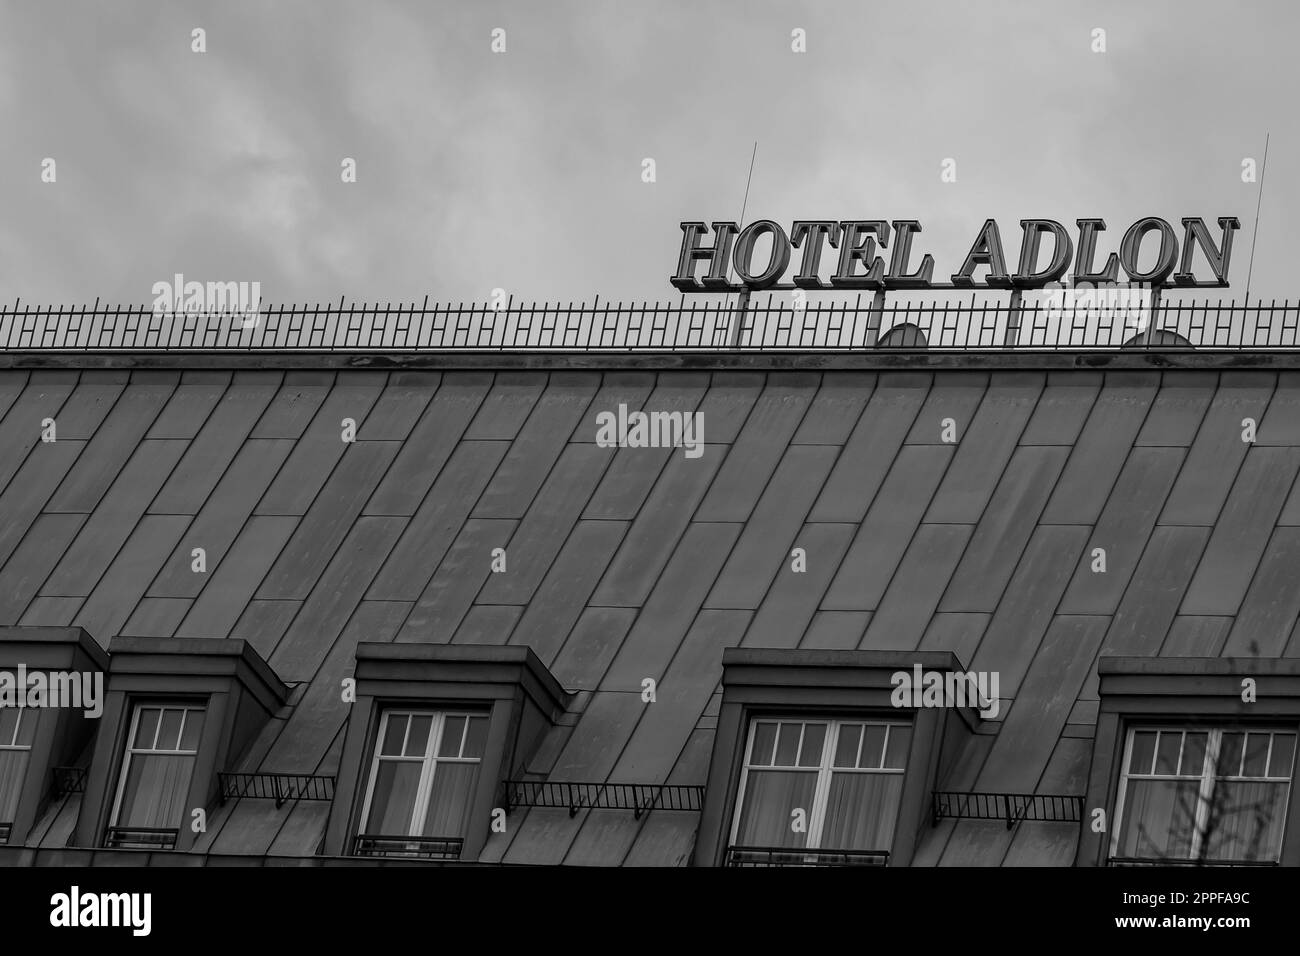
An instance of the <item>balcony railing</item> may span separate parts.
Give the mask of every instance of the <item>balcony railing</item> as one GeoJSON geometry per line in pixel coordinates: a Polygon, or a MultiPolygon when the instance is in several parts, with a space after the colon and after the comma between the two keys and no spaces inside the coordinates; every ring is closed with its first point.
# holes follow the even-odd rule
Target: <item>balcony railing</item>
{"type": "Polygon", "coordinates": [[[608,783],[578,783],[511,780],[506,782],[506,810],[516,807],[535,807],[566,808],[573,817],[582,809],[632,810],[636,819],[649,810],[698,811],[702,808],[703,788],[699,786],[608,783]]]}
{"type": "Polygon", "coordinates": [[[1163,858],[1112,857],[1108,861],[1108,865],[1119,867],[1275,867],[1279,864],[1273,860],[1230,860],[1208,859],[1163,858]]]}
{"type": "Polygon", "coordinates": [[[361,834],[355,837],[353,845],[353,855],[372,857],[452,860],[459,860],[464,840],[460,838],[361,834]]]}
{"type": "Polygon", "coordinates": [[[808,849],[771,847],[729,846],[726,854],[725,865],[729,867],[832,867],[855,866],[887,866],[890,852],[884,850],[871,850],[808,849]]]}
{"type": "Polygon", "coordinates": [[[219,772],[220,802],[241,798],[274,799],[277,810],[288,800],[305,800],[328,801],[333,799],[335,780],[334,776],[278,773],[239,773],[219,772]]]}
{"type": "Polygon", "coordinates": [[[1020,301],[989,300],[878,303],[860,296],[853,301],[797,303],[770,293],[741,307],[734,301],[681,300],[675,303],[572,303],[432,304],[352,303],[265,305],[254,315],[235,312],[165,315],[144,306],[35,306],[16,304],[0,307],[0,351],[143,351],[463,352],[508,351],[587,352],[847,351],[885,349],[944,351],[1067,351],[1137,349],[1286,350],[1300,348],[1300,303],[1160,300],[1155,308],[1064,306],[1047,299],[1020,301]]]}
{"type": "Polygon", "coordinates": [[[1048,795],[938,791],[932,794],[932,818],[935,825],[943,818],[1005,821],[1008,830],[1020,821],[1079,823],[1082,818],[1083,797],[1074,795],[1048,795]]]}
{"type": "Polygon", "coordinates": [[[109,827],[106,832],[104,846],[111,849],[141,849],[170,850],[174,848],[179,832],[177,828],[143,828],[109,827]]]}

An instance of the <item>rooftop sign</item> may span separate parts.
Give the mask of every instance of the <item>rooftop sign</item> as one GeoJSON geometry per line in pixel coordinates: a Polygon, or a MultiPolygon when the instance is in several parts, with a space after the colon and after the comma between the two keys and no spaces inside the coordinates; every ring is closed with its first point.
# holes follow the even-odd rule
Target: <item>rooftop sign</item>
{"type": "Polygon", "coordinates": [[[908,290],[943,288],[970,289],[1033,289],[1064,282],[1068,285],[1116,283],[1122,267],[1130,283],[1184,287],[1226,287],[1234,231],[1241,227],[1237,217],[1219,217],[1222,235],[1217,246],[1202,218],[1183,218],[1182,248],[1174,228],[1164,219],[1148,216],[1133,223],[1124,234],[1118,253],[1112,253],[1100,267],[1095,261],[1097,237],[1107,227],[1102,219],[1078,219],[1076,241],[1061,223],[1048,219],[1024,219],[1017,271],[1009,272],[997,221],[986,220],[959,270],[951,276],[951,284],[933,281],[934,259],[927,253],[913,266],[912,239],[923,230],[917,220],[803,220],[794,222],[788,234],[775,220],[758,220],[741,229],[735,221],[712,222],[713,243],[705,244],[711,227],[699,221],[682,222],[683,239],[676,273],[669,281],[683,293],[773,289],[908,290]],[[1199,246],[1215,278],[1201,281],[1192,271],[1194,251],[1199,246]],[[1158,246],[1153,265],[1143,270],[1137,265],[1144,242],[1158,246]],[[828,282],[821,277],[821,263],[828,246],[836,267],[828,282]],[[755,246],[764,235],[771,239],[766,261],[755,261],[755,246]],[[802,252],[792,282],[783,282],[795,248],[802,252]],[[1047,237],[1051,237],[1051,258],[1040,269],[1039,260],[1047,237]],[[891,234],[894,240],[888,265],[878,251],[890,248],[891,234]],[[978,281],[973,274],[980,266],[988,270],[978,281]],[[728,266],[734,266],[737,282],[728,279],[728,266]],[[705,263],[703,276],[695,277],[701,263],[705,263]]]}

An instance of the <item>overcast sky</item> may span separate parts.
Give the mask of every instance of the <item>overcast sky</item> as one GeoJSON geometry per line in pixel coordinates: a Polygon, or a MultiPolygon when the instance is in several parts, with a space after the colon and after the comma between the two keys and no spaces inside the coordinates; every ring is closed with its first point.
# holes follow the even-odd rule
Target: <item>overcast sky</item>
{"type": "Polygon", "coordinates": [[[1296,299],[1300,67],[1294,45],[1300,6],[1286,2],[955,3],[714,0],[687,2],[249,2],[195,3],[5,0],[0,5],[0,301],[149,303],[153,283],[181,271],[189,280],[260,280],[264,302],[484,300],[498,287],[522,299],[670,299],[683,219],[738,219],[754,142],[759,145],[745,219],[918,218],[924,227],[913,248],[936,256],[936,280],[954,273],[985,217],[998,218],[1012,269],[1018,254],[1020,217],[1105,218],[1100,255],[1115,249],[1124,230],[1141,216],[1239,216],[1229,295],[1244,294],[1259,183],[1242,183],[1242,159],[1263,160],[1265,133],[1272,132],[1251,294],[1296,299]],[[357,183],[341,183],[342,158],[357,160],[357,183]],[[191,53],[191,30],[205,29],[207,53],[191,53]],[[945,158],[956,160],[957,182],[940,182],[945,158]],[[57,182],[41,182],[41,163],[56,160],[57,182]],[[492,53],[492,30],[505,29],[506,52],[492,53]],[[794,29],[805,30],[807,53],[791,52],[794,29]],[[656,182],[641,181],[645,158],[655,159],[656,182]],[[1106,52],[1093,53],[1095,28],[1105,29],[1106,52]]]}

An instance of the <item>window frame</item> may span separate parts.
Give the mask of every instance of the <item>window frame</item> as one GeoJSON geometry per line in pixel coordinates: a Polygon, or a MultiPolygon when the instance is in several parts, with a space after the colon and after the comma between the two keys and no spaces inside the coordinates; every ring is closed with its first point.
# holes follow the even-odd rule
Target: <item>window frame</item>
{"type": "MultiPolygon", "coordinates": [[[[187,756],[193,758],[183,789],[182,797],[186,803],[190,802],[190,797],[202,750],[202,736],[210,715],[208,700],[195,699],[159,700],[139,697],[130,702],[130,716],[127,733],[117,771],[117,782],[106,829],[150,829],[123,826],[119,821],[133,757],[140,755],[187,756]],[[135,748],[135,740],[141,715],[147,709],[158,709],[160,714],[154,733],[155,745],[162,728],[162,714],[169,710],[179,709],[183,712],[177,734],[178,745],[183,740],[190,713],[196,710],[204,715],[193,750],[160,750],[155,747],[146,750],[135,748]]],[[[132,845],[116,845],[114,849],[166,849],[170,847],[132,845]]],[[[184,828],[186,812],[183,808],[176,829],[178,838],[184,828]]],[[[171,846],[177,842],[173,839],[171,846]]]]}
{"type": "MultiPolygon", "coordinates": [[[[1108,860],[1123,859],[1120,851],[1125,835],[1128,783],[1133,780],[1196,780],[1195,774],[1154,774],[1159,758],[1159,735],[1152,756],[1152,773],[1134,774],[1130,767],[1136,735],[1145,732],[1181,734],[1178,769],[1180,770],[1188,733],[1204,732],[1208,737],[1202,754],[1196,805],[1188,856],[1184,857],[1133,857],[1144,862],[1184,865],[1200,862],[1205,859],[1201,853],[1207,832],[1214,791],[1220,781],[1272,783],[1285,783],[1285,796],[1281,804],[1281,821],[1277,844],[1265,860],[1243,861],[1213,859],[1209,861],[1240,865],[1276,865],[1281,859],[1291,801],[1291,786],[1296,767],[1296,751],[1300,738],[1297,728],[1280,722],[1248,722],[1190,720],[1182,722],[1167,721],[1156,723],[1134,721],[1126,723],[1115,801],[1115,822],[1108,849],[1108,860]],[[1265,759],[1265,776],[1255,777],[1242,774],[1219,776],[1218,765],[1224,733],[1269,734],[1269,749],[1265,759]],[[1266,776],[1271,764],[1274,739],[1279,733],[1293,737],[1291,767],[1286,777],[1266,776]]],[[[1247,749],[1243,747],[1238,769],[1243,769],[1247,749]]]]}
{"type": "Polygon", "coordinates": [[[0,752],[22,752],[27,756],[20,776],[16,783],[14,799],[15,810],[10,820],[0,817],[0,845],[6,844],[21,809],[22,798],[35,758],[35,747],[40,724],[38,711],[34,712],[28,708],[0,708],[0,714],[12,709],[16,715],[12,735],[8,741],[0,740],[0,752]],[[19,744],[25,724],[24,715],[29,715],[31,726],[28,744],[19,744]]]}
{"type": "MultiPolygon", "coordinates": [[[[381,711],[373,747],[370,770],[360,816],[358,837],[420,837],[428,810],[428,802],[432,793],[438,766],[443,763],[474,764],[479,766],[472,789],[477,789],[478,780],[482,773],[485,753],[473,758],[439,756],[448,718],[465,717],[466,723],[462,729],[461,754],[468,740],[469,720],[477,718],[490,724],[492,714],[486,709],[465,708],[392,706],[381,711]],[[370,818],[380,766],[385,761],[414,762],[418,760],[422,766],[406,834],[380,833],[369,828],[370,818]],[[382,751],[389,723],[394,715],[432,717],[423,755],[419,757],[400,755],[384,755],[382,751]]],[[[464,839],[465,834],[431,834],[427,836],[439,839],[464,839]]],[[[402,747],[411,734],[409,719],[402,747]]]]}
{"type": "MultiPolygon", "coordinates": [[[[749,717],[747,736],[728,841],[728,848],[739,846],[738,839],[746,805],[747,787],[751,773],[756,770],[775,769],[817,773],[807,824],[805,847],[789,848],[792,855],[803,849],[831,852],[859,852],[846,847],[825,847],[821,845],[832,778],[835,773],[889,774],[906,778],[906,765],[914,727],[910,719],[880,717],[876,715],[830,714],[754,714],[749,717]],[[794,759],[801,757],[804,733],[810,724],[825,725],[820,762],[816,765],[755,765],[753,750],[758,728],[761,723],[775,723],[778,729],[773,741],[774,752],[779,745],[780,725],[797,723],[801,726],[799,750],[794,759]],[[840,733],[845,725],[882,726],[886,728],[881,754],[882,764],[881,768],[838,767],[834,765],[840,733]],[[888,757],[890,731],[891,727],[908,727],[908,739],[902,768],[893,768],[882,766],[888,757]]],[[[889,852],[892,848],[892,834],[897,826],[897,809],[889,847],[864,848],[863,852],[889,852]]],[[[855,762],[859,759],[866,734],[862,733],[859,738],[855,762]]]]}

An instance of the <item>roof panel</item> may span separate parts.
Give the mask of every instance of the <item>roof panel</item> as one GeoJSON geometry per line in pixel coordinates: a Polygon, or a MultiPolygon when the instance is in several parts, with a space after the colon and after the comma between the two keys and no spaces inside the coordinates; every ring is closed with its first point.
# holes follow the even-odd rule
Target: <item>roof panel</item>
{"type": "MultiPolygon", "coordinates": [[[[552,374],[547,387],[537,400],[531,413],[475,505],[472,514],[480,518],[520,518],[528,511],[556,461],[566,449],[566,442],[594,396],[599,383],[599,375],[594,373],[557,373],[552,374]]],[[[588,456],[587,461],[601,461],[613,455],[607,449],[595,449],[599,455],[588,456]]],[[[599,477],[598,473],[592,478],[592,488],[599,477]]]]}
{"type": "Polygon", "coordinates": [[[177,631],[179,637],[224,638],[228,636],[293,532],[300,519],[289,516],[254,516],[247,522],[228,552],[216,566],[209,565],[206,575],[196,575],[206,581],[193,607],[177,631]]]}
{"type": "Polygon", "coordinates": [[[174,385],[155,382],[137,383],[133,380],[114,405],[106,420],[97,428],[78,465],[59,486],[47,511],[88,513],[94,509],[171,396],[174,385]]]}
{"type": "Polygon", "coordinates": [[[1256,439],[1259,445],[1300,446],[1300,372],[1284,371],[1279,373],[1276,389],[1271,397],[1267,411],[1259,422],[1256,439]]]}
{"type": "Polygon", "coordinates": [[[1135,442],[1139,446],[1173,446],[1186,447],[1191,445],[1215,393],[1219,377],[1217,372],[1193,372],[1181,371],[1172,375],[1166,375],[1135,442]]]}
{"type": "Polygon", "coordinates": [[[1103,653],[1127,656],[1156,655],[1168,632],[1209,537],[1209,528],[1160,526],[1154,529],[1112,622],[1103,653]]]}
{"type": "MultiPolygon", "coordinates": [[[[1300,448],[1278,447],[1254,447],[1247,455],[1212,533],[1203,558],[1184,599],[1181,612],[1185,614],[1236,614],[1300,467],[1300,448]]],[[[1194,464],[1190,457],[1182,477],[1194,464]]],[[[1173,504],[1172,496],[1166,515],[1173,504]]]]}
{"type": "Polygon", "coordinates": [[[504,442],[463,442],[456,449],[431,490],[409,522],[403,520],[404,533],[372,585],[368,598],[385,600],[411,600],[416,598],[429,582],[448,547],[464,523],[478,495],[487,484],[506,450],[504,442]]]}
{"type": "Polygon", "coordinates": [[[168,559],[147,593],[154,597],[196,597],[207,578],[192,571],[194,547],[203,547],[208,568],[213,569],[218,566],[292,448],[292,441],[285,439],[248,439],[244,444],[187,530],[176,550],[168,559]]]}
{"type": "Polygon", "coordinates": [[[468,440],[513,440],[532,410],[535,402],[547,385],[546,372],[503,372],[496,375],[490,390],[463,436],[468,440]]]}
{"type": "Polygon", "coordinates": [[[720,449],[710,448],[699,458],[693,460],[675,454],[664,469],[595,592],[591,603],[604,606],[639,606],[644,603],[655,582],[671,557],[720,464],[723,456],[720,449]]]}
{"type": "Polygon", "coordinates": [[[897,568],[894,580],[886,591],[859,646],[868,649],[912,650],[918,647],[947,584],[973,530],[970,525],[940,525],[921,525],[913,537],[897,568]]]}
{"type": "Polygon", "coordinates": [[[601,689],[640,692],[642,680],[647,677],[659,678],[674,656],[740,533],[741,527],[736,524],[696,523],[690,526],[639,613],[636,623],[619,649],[601,685],[601,689]]]}
{"type": "MultiPolygon", "coordinates": [[[[744,521],[749,518],[806,411],[820,379],[819,374],[800,374],[772,380],[759,396],[696,514],[698,521],[744,521]]],[[[710,438],[706,420],[703,434],[706,441],[710,438]]]]}
{"type": "Polygon", "coordinates": [[[476,605],[471,607],[453,636],[451,643],[486,645],[502,645],[507,643],[525,609],[521,606],[484,605],[476,605]]]}
{"type": "Polygon", "coordinates": [[[186,516],[144,515],[136,524],[126,541],[80,609],[73,623],[83,628],[103,644],[118,634],[166,557],[172,550],[189,522],[186,516]]]}
{"type": "Polygon", "coordinates": [[[654,372],[630,371],[613,371],[604,373],[600,378],[600,387],[580,418],[569,438],[570,442],[595,443],[598,430],[597,417],[603,412],[613,412],[617,417],[620,405],[625,405],[628,411],[640,410],[655,388],[657,376],[654,372]]]}
{"type": "Polygon", "coordinates": [[[1072,446],[1079,437],[1103,384],[1102,373],[1072,371],[1049,372],[1046,386],[1020,439],[1021,445],[1053,445],[1072,446]]]}
{"type": "Polygon", "coordinates": [[[965,437],[989,383],[989,373],[959,371],[942,375],[935,379],[905,440],[905,444],[948,444],[943,436],[950,422],[959,439],[965,437]]]}
{"type": "Polygon", "coordinates": [[[283,383],[272,401],[249,436],[256,439],[299,439],[326,398],[334,383],[334,372],[310,372],[289,372],[283,378],[283,383]]]}
{"type": "Polygon", "coordinates": [[[1273,374],[1256,373],[1244,377],[1225,372],[1191,448],[1187,459],[1160,519],[1161,524],[1214,525],[1249,447],[1242,439],[1245,418],[1252,418],[1257,423],[1262,419],[1272,394],[1273,374]]]}
{"type": "Polygon", "coordinates": [[[145,510],[184,451],[187,442],[175,440],[148,440],[140,442],[135,451],[41,590],[43,594],[70,596],[87,596],[143,515],[145,510]]]}
{"type": "Polygon", "coordinates": [[[43,514],[37,518],[7,562],[0,566],[0,624],[10,625],[18,623],[23,611],[32,600],[86,520],[86,516],[78,514],[43,514]]]}
{"type": "Polygon", "coordinates": [[[979,521],[1015,450],[1017,442],[1043,390],[1043,375],[1029,373],[996,373],[970,425],[958,421],[957,432],[959,443],[955,456],[929,509],[926,521],[974,524],[979,521]]]}
{"type": "Polygon", "coordinates": [[[875,388],[878,375],[873,372],[844,372],[825,376],[800,425],[792,440],[792,444],[813,444],[844,445],[848,440],[875,388]]]}
{"type": "Polygon", "coordinates": [[[57,418],[57,436],[60,441],[66,439],[89,439],[100,426],[126,387],[127,376],[124,372],[100,370],[91,370],[82,373],[79,383],[59,410],[57,418]]]}
{"type": "Polygon", "coordinates": [[[1099,519],[1085,552],[1058,610],[1062,614],[1114,614],[1144,551],[1159,514],[1175,481],[1184,457],[1183,448],[1133,448],[1099,519]],[[1093,571],[1095,562],[1103,558],[1105,571],[1093,571]],[[1102,549],[1103,555],[1096,555],[1096,549],[1102,549]]]}
{"type": "Polygon", "coordinates": [[[899,453],[822,603],[822,608],[844,610],[873,610],[877,607],[925,512],[953,454],[953,447],[945,445],[914,445],[904,447],[899,453]]]}
{"type": "Polygon", "coordinates": [[[940,605],[940,610],[990,612],[994,610],[1020,559],[1067,458],[1068,449],[1048,446],[1022,446],[1015,451],[983,514],[940,605]]]}
{"type": "Polygon", "coordinates": [[[887,474],[928,393],[932,377],[928,374],[906,373],[880,373],[876,386],[809,516],[812,522],[857,522],[862,520],[887,474]]]}
{"type": "MultiPolygon", "coordinates": [[[[703,397],[698,409],[704,420],[704,439],[707,444],[730,443],[735,441],[760,394],[766,381],[766,374],[753,372],[717,372],[712,375],[710,388],[703,397]]],[[[705,458],[710,454],[706,449],[705,458]]]]}
{"type": "Polygon", "coordinates": [[[705,602],[705,607],[743,609],[755,609],[761,604],[780,568],[790,566],[792,546],[808,512],[833,465],[838,450],[832,446],[789,446],[786,451],[705,602]]]}
{"type": "Polygon", "coordinates": [[[358,441],[403,440],[408,438],[438,389],[442,377],[441,372],[414,370],[391,373],[384,389],[357,431],[358,441]]]}
{"type": "Polygon", "coordinates": [[[1275,528],[1242,604],[1227,642],[1222,651],[1223,656],[1245,657],[1249,656],[1280,657],[1284,652],[1300,611],[1300,588],[1297,584],[1297,571],[1300,567],[1300,528],[1275,528]]]}
{"type": "MultiPolygon", "coordinates": [[[[545,665],[551,665],[588,602],[603,570],[619,545],[627,529],[627,522],[580,521],[574,528],[534,594],[530,595],[527,607],[509,643],[529,645],[545,665]]],[[[483,591],[489,592],[492,578],[483,591]]]]}
{"type": "Polygon", "coordinates": [[[1071,452],[1065,468],[1043,514],[1042,522],[1052,524],[1093,524],[1097,521],[1155,396],[1159,383],[1159,373],[1107,373],[1105,383],[1071,452]]]}
{"type": "Polygon", "coordinates": [[[835,572],[853,537],[856,527],[849,524],[806,524],[795,538],[795,546],[804,550],[806,557],[806,570],[798,571],[793,570],[793,560],[788,554],[779,567],[775,579],[745,636],[744,647],[799,647],[835,572]]]}
{"type": "Polygon", "coordinates": [[[815,613],[798,647],[808,649],[853,649],[857,648],[872,616],[872,612],[819,610],[815,613]]]}
{"type": "Polygon", "coordinates": [[[569,690],[597,690],[602,684],[604,675],[623,643],[637,614],[636,609],[620,608],[587,607],[583,611],[555,661],[552,670],[557,680],[569,690]]]}
{"type": "Polygon", "coordinates": [[[1216,657],[1224,646],[1233,622],[1232,617],[1190,616],[1180,616],[1175,618],[1160,653],[1164,657],[1216,657]]]}
{"type": "Polygon", "coordinates": [[[181,382],[172,393],[166,405],[155,420],[146,437],[154,440],[173,439],[193,440],[219,401],[230,380],[229,372],[219,375],[210,380],[199,383],[191,380],[186,372],[181,382]]]}
{"type": "Polygon", "coordinates": [[[6,451],[0,458],[0,491],[5,490],[28,454],[41,440],[44,419],[57,419],[57,415],[76,384],[76,372],[52,376],[48,373],[33,377],[0,422],[0,447],[6,451]]]}
{"type": "Polygon", "coordinates": [[[193,515],[198,512],[240,450],[253,426],[275,394],[274,385],[235,383],[229,387],[149,508],[150,513],[183,514],[193,515]]]}
{"type": "Polygon", "coordinates": [[[314,583],[362,510],[365,503],[391,464],[399,449],[399,443],[390,441],[368,441],[351,444],[302,519],[259,588],[257,596],[264,599],[305,599],[314,583]]]}
{"type": "Polygon", "coordinates": [[[937,612],[932,617],[918,648],[920,650],[949,650],[955,653],[962,665],[973,661],[978,646],[992,617],[991,613],[949,613],[937,612]]]}
{"type": "Polygon", "coordinates": [[[230,632],[230,637],[247,640],[264,660],[269,657],[301,607],[302,601],[267,601],[251,600],[230,632]]]}
{"type": "MultiPolygon", "coordinates": [[[[492,550],[505,546],[518,523],[514,521],[469,519],[464,525],[416,602],[397,639],[397,641],[448,643],[491,572],[492,550]]],[[[371,598],[379,593],[372,587],[371,598]]]]}
{"type": "Polygon", "coordinates": [[[127,622],[121,629],[120,634],[128,636],[158,637],[171,638],[193,603],[191,599],[179,598],[146,598],[140,600],[127,622]]]}
{"type": "MultiPolygon", "coordinates": [[[[591,496],[613,454],[611,450],[593,445],[575,444],[565,446],[560,458],[521,521],[507,548],[507,572],[490,577],[479,598],[480,603],[505,604],[527,604],[565,545],[565,540],[591,496]]],[[[627,522],[610,522],[620,536],[627,522]]]]}
{"type": "Polygon", "coordinates": [[[61,439],[54,442],[42,442],[27,457],[9,485],[0,495],[0,566],[13,553],[31,527],[52,493],[72,467],[86,445],[84,441],[61,439]]]}

